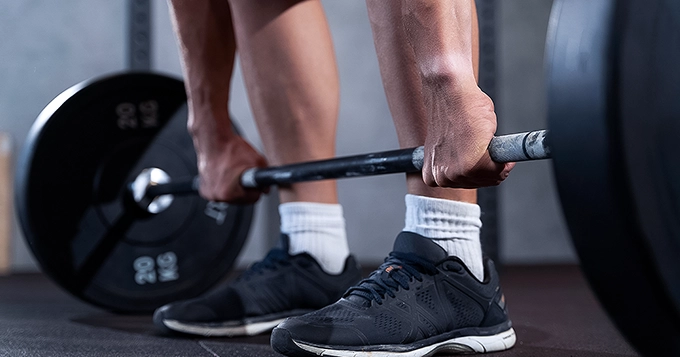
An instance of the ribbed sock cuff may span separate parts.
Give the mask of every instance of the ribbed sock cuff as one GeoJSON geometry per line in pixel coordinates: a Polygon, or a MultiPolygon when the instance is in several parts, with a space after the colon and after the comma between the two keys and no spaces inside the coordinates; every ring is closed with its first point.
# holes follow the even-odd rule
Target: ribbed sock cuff
{"type": "Polygon", "coordinates": [[[482,225],[480,217],[481,213],[480,207],[475,204],[416,195],[407,194],[405,198],[406,206],[406,210],[405,231],[414,232],[429,238],[450,238],[454,237],[458,238],[479,239],[480,230],[482,225]]]}
{"type": "Polygon", "coordinates": [[[331,204],[308,202],[291,202],[282,204],[278,207],[281,218],[281,232],[288,235],[290,239],[289,254],[296,254],[305,252],[313,256],[325,271],[332,274],[340,274],[344,269],[344,263],[349,254],[349,248],[347,242],[345,223],[342,206],[338,204],[331,204]]]}
{"type": "Polygon", "coordinates": [[[432,240],[446,250],[449,256],[455,256],[462,260],[474,275],[481,281],[484,277],[480,236],[482,223],[480,218],[481,214],[480,207],[475,204],[408,194],[405,198],[406,206],[406,215],[404,231],[414,232],[432,240]]]}

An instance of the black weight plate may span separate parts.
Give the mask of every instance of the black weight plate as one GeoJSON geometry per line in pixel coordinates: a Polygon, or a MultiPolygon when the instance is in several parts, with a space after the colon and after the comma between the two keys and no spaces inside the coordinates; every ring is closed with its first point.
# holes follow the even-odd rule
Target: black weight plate
{"type": "Polygon", "coordinates": [[[205,291],[223,278],[240,251],[248,232],[252,216],[252,206],[228,206],[221,212],[197,195],[176,196],[168,208],[156,215],[144,214],[129,200],[127,185],[145,168],[154,167],[164,170],[172,179],[192,179],[197,173],[196,158],[191,139],[186,130],[187,111],[185,91],[181,81],[161,75],[142,73],[127,73],[81,83],[67,90],[52,101],[42,112],[32,128],[20,159],[16,179],[16,200],[19,219],[28,243],[43,271],[68,291],[91,303],[119,312],[149,312],[166,303],[195,296],[205,291]],[[223,219],[216,219],[216,213],[224,213],[223,219]]]}
{"type": "Polygon", "coordinates": [[[680,84],[678,23],[679,8],[676,0],[600,0],[559,0],[554,4],[546,53],[548,73],[548,110],[554,169],[564,213],[584,272],[597,296],[619,329],[637,350],[648,356],[680,356],[680,302],[679,298],[680,240],[679,218],[680,189],[676,180],[680,113],[680,84]]]}
{"type": "Polygon", "coordinates": [[[618,87],[621,139],[626,161],[627,175],[635,205],[637,218],[660,277],[674,303],[676,310],[680,314],[680,211],[680,116],[680,4],[677,0],[635,1],[629,0],[626,10],[626,26],[621,29],[621,36],[618,87]]]}

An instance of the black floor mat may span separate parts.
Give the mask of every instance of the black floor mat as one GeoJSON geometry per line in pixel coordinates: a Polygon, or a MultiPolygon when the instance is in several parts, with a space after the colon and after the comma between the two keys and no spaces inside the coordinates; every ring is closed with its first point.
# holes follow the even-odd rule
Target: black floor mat
{"type": "MultiPolygon", "coordinates": [[[[86,304],[68,295],[40,274],[26,274],[0,278],[0,356],[154,356],[259,357],[280,356],[269,347],[269,335],[263,335],[246,338],[195,338],[184,336],[162,336],[154,329],[150,316],[116,315],[86,304]]],[[[485,356],[512,357],[516,356],[591,357],[638,356],[615,329],[597,302],[576,266],[535,266],[531,267],[505,267],[501,273],[502,284],[518,339],[515,347],[511,351],[489,354],[485,356]]]]}

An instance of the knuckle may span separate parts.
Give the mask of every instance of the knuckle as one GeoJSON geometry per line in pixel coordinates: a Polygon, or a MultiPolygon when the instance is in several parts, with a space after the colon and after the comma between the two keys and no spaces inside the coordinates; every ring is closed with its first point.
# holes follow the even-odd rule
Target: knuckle
{"type": "Polygon", "coordinates": [[[457,175],[451,173],[446,167],[443,168],[437,171],[437,175],[435,177],[436,183],[437,181],[437,186],[442,187],[451,187],[457,180],[457,175]]]}
{"type": "Polygon", "coordinates": [[[436,187],[436,182],[433,176],[433,175],[428,172],[424,172],[423,176],[423,180],[426,185],[432,187],[436,187]]]}

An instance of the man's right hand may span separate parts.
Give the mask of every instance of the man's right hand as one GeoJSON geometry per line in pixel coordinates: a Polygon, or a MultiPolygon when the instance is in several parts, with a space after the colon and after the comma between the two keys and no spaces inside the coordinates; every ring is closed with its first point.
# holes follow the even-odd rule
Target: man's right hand
{"type": "Polygon", "coordinates": [[[241,174],[247,169],[255,167],[265,167],[267,163],[264,157],[259,154],[256,150],[241,137],[235,134],[224,138],[218,138],[213,135],[208,135],[204,137],[194,135],[194,145],[196,149],[200,182],[199,194],[207,200],[240,204],[247,204],[256,202],[263,190],[242,187],[240,183],[241,174]]]}

